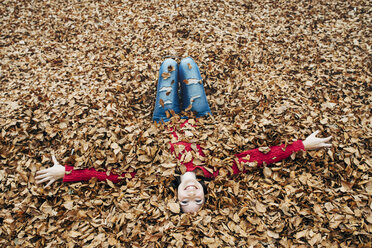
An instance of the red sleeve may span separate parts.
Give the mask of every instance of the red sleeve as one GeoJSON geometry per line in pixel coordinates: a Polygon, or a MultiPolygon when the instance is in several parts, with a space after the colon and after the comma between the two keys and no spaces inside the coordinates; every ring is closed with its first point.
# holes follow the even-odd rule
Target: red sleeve
{"type": "MultiPolygon", "coordinates": [[[[302,140],[298,140],[289,145],[285,146],[285,145],[271,147],[265,151],[265,149],[259,148],[251,150],[246,151],[235,155],[238,159],[238,163],[257,162],[258,167],[264,166],[264,163],[268,165],[274,163],[278,162],[287,158],[292,154],[301,150],[305,150],[302,140]]],[[[234,174],[237,174],[241,172],[238,168],[236,162],[234,162],[233,169],[234,174]]]]}
{"type": "MultiPolygon", "coordinates": [[[[125,177],[126,173],[124,173],[120,175],[112,173],[111,172],[108,176],[105,171],[97,171],[93,168],[89,169],[79,169],[75,170],[73,166],[65,165],[65,172],[66,170],[63,180],[63,182],[72,182],[87,181],[91,179],[92,178],[97,178],[99,182],[100,181],[104,181],[109,180],[113,182],[113,183],[117,183],[121,181],[121,177],[125,177]]],[[[130,174],[132,178],[134,177],[136,173],[132,172],[130,174]]]]}

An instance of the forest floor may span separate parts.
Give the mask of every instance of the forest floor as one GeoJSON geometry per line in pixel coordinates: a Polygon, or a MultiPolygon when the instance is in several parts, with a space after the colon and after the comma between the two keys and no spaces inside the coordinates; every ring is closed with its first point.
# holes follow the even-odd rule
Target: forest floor
{"type": "Polygon", "coordinates": [[[3,0],[0,7],[0,247],[262,247],[371,247],[372,232],[371,117],[371,6],[369,1],[241,1],[237,0],[163,1],[107,1],[77,0],[29,1],[3,0]],[[179,168],[168,151],[166,129],[152,123],[159,66],[166,56],[192,57],[199,65],[213,117],[197,125],[200,142],[209,146],[210,166],[227,170],[230,155],[249,149],[277,145],[305,138],[318,129],[320,137],[333,136],[332,148],[302,153],[281,162],[262,168],[251,169],[247,174],[230,177],[221,176],[207,183],[209,192],[202,210],[194,214],[180,214],[173,188],[169,186],[179,168]],[[53,166],[51,159],[53,153],[62,164],[71,163],[78,168],[95,168],[101,170],[138,171],[134,180],[124,179],[118,184],[94,181],[73,183],[54,182],[49,188],[35,183],[35,171],[53,166]]]}

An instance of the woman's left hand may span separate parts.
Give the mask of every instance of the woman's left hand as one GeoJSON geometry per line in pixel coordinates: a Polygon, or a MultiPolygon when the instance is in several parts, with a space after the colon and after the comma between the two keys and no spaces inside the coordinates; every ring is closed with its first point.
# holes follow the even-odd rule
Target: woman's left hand
{"type": "Polygon", "coordinates": [[[326,142],[328,142],[331,140],[332,136],[330,136],[326,138],[319,138],[315,136],[319,133],[319,130],[313,133],[304,140],[303,142],[305,150],[316,150],[322,148],[328,148],[332,146],[332,144],[326,142]]]}
{"type": "Polygon", "coordinates": [[[52,159],[54,164],[53,167],[36,172],[37,176],[34,178],[38,181],[35,182],[38,184],[48,181],[49,181],[45,187],[46,187],[50,185],[57,180],[61,179],[64,177],[65,173],[65,167],[60,164],[56,159],[54,155],[53,154],[52,159]]]}

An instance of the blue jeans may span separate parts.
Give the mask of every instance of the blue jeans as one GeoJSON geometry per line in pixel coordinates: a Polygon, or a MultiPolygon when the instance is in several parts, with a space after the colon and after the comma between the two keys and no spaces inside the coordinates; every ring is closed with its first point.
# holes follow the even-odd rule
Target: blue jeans
{"type": "Polygon", "coordinates": [[[165,122],[169,120],[173,111],[178,115],[180,111],[189,110],[196,112],[196,117],[201,117],[212,113],[211,112],[204,89],[200,72],[198,66],[192,58],[188,57],[189,58],[182,59],[179,65],[172,59],[166,59],[162,64],[159,71],[159,75],[155,105],[153,116],[153,121],[159,121],[163,120],[165,122]],[[178,91],[179,83],[181,86],[180,98],[179,100],[178,91]]]}

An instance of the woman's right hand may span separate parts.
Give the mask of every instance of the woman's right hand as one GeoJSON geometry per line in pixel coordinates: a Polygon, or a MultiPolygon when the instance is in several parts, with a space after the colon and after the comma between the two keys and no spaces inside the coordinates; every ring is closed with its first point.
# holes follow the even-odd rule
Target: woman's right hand
{"type": "Polygon", "coordinates": [[[330,136],[326,138],[319,138],[315,136],[319,133],[319,130],[313,133],[304,140],[303,143],[305,150],[317,150],[323,148],[328,148],[332,147],[332,143],[327,143],[331,140],[332,136],[330,136]]]}
{"type": "Polygon", "coordinates": [[[35,182],[38,184],[48,181],[49,181],[47,185],[44,187],[47,187],[51,185],[55,181],[63,178],[65,174],[65,167],[60,164],[56,159],[54,155],[53,154],[52,159],[54,164],[53,167],[36,172],[37,176],[34,178],[38,181],[35,182]]]}

